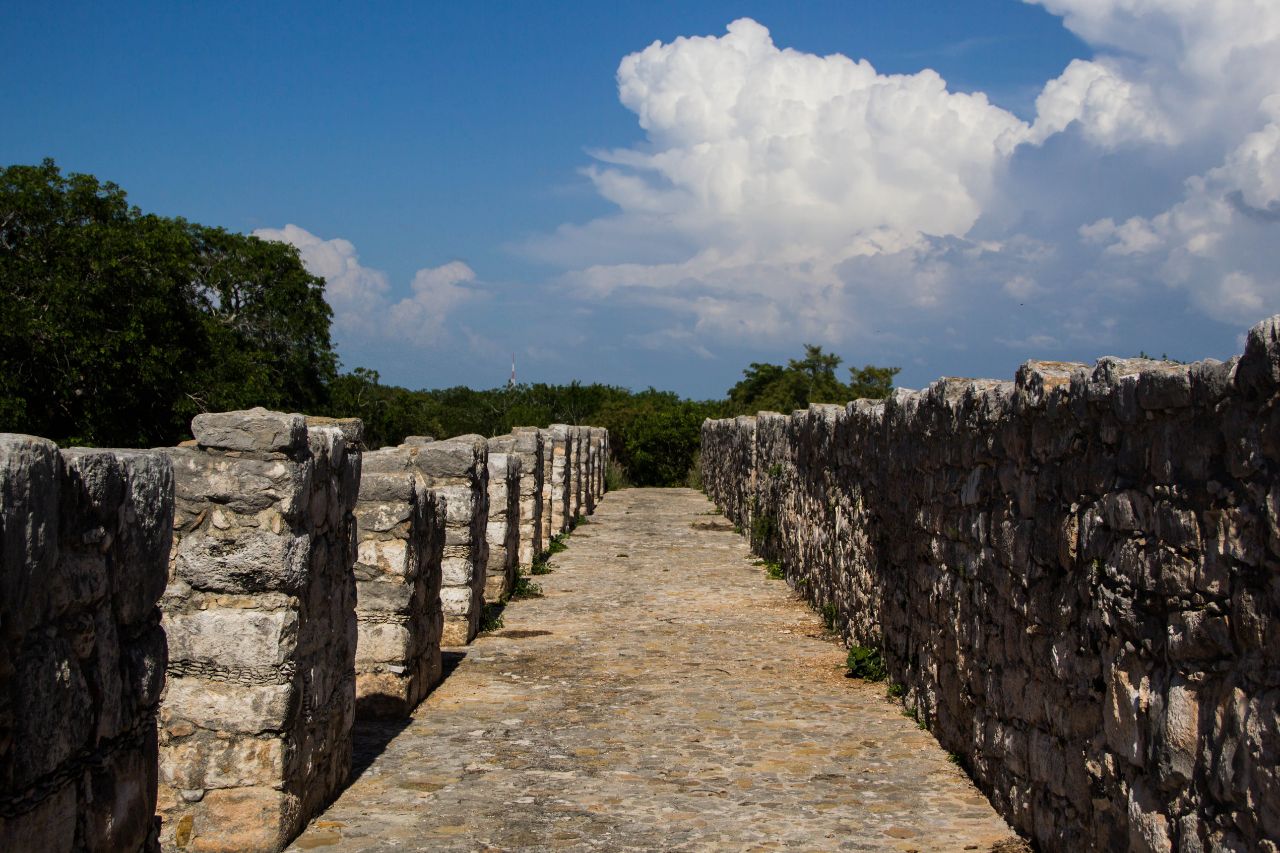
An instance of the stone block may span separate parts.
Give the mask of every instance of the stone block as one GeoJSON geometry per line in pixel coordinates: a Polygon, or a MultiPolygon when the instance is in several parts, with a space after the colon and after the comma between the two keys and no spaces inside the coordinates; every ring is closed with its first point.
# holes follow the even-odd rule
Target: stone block
{"type": "Polygon", "coordinates": [[[299,414],[287,414],[256,408],[250,410],[200,414],[191,423],[193,437],[201,448],[220,450],[287,453],[300,451],[305,445],[307,438],[307,419],[299,414]]]}
{"type": "Polygon", "coordinates": [[[198,447],[168,451],[178,470],[171,579],[163,598],[164,625],[170,640],[169,679],[162,700],[159,737],[161,841],[166,847],[191,850],[280,850],[337,790],[349,769],[355,700],[357,504],[361,475],[360,426],[353,423],[253,410],[200,416],[193,425],[198,447]]]}
{"type": "Polygon", "coordinates": [[[174,508],[174,479],[170,461],[160,453],[78,448],[60,451],[53,443],[28,436],[0,435],[0,850],[97,851],[140,851],[153,845],[156,798],[156,714],[167,653],[157,605],[166,578],[174,508]]]}

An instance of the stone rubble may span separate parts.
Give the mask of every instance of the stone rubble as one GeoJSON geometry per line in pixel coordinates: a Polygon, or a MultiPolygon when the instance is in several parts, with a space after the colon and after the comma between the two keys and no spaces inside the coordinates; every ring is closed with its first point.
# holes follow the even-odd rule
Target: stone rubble
{"type": "Polygon", "coordinates": [[[892,681],[904,689],[906,706],[959,758],[1001,813],[1046,850],[1280,850],[1280,320],[1278,315],[1251,329],[1242,358],[1184,364],[1104,357],[1094,365],[1028,361],[1013,382],[943,378],[922,392],[898,390],[888,399],[705,422],[702,465],[708,493],[765,558],[780,561],[790,584],[831,620],[850,643],[881,650],[892,681]]]}
{"type": "Polygon", "coordinates": [[[157,603],[164,589],[172,534],[173,468],[163,456],[134,450],[60,449],[52,442],[24,435],[0,434],[0,757],[0,851],[135,851],[156,849],[156,717],[166,662],[166,643],[157,603]]]}

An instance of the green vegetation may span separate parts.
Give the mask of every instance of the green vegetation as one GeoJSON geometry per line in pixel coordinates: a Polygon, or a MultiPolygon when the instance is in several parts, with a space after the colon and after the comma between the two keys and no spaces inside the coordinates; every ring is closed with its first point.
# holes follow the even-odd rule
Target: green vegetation
{"type": "Polygon", "coordinates": [[[516,600],[543,597],[543,591],[541,586],[533,582],[517,568],[517,572],[515,582],[508,596],[508,600],[516,600]]]}
{"type": "Polygon", "coordinates": [[[805,408],[811,403],[841,403],[860,398],[883,399],[891,393],[893,379],[901,369],[894,367],[879,367],[871,365],[849,369],[850,381],[842,384],[835,375],[842,361],[839,356],[824,352],[820,346],[805,345],[805,357],[799,360],[791,359],[786,367],[768,363],[752,363],[744,372],[744,379],[728,390],[729,405],[734,414],[752,414],[761,409],[785,413],[805,408]]]}
{"type": "Polygon", "coordinates": [[[821,610],[825,629],[829,632],[835,632],[838,619],[838,606],[833,602],[828,601],[823,605],[821,610]]]}
{"type": "Polygon", "coordinates": [[[892,699],[902,698],[906,692],[905,686],[899,683],[892,682],[888,685],[887,692],[887,696],[892,699]]]}
{"type": "Polygon", "coordinates": [[[876,648],[854,644],[850,646],[846,661],[846,666],[850,676],[868,681],[883,681],[887,676],[887,670],[884,664],[881,652],[876,648]]]}
{"type": "Polygon", "coordinates": [[[5,317],[0,332],[0,430],[33,433],[67,444],[150,446],[184,439],[190,418],[201,411],[236,409],[259,405],[290,411],[322,412],[337,369],[329,335],[330,311],[323,297],[324,281],[305,272],[294,248],[175,219],[141,214],[118,186],[83,174],[63,175],[52,160],[37,166],[13,166],[0,170],[0,295],[5,317]]]}
{"type": "Polygon", "coordinates": [[[775,561],[762,561],[765,568],[767,578],[775,580],[781,580],[785,579],[785,573],[781,565],[775,561]]]}
{"type": "Polygon", "coordinates": [[[754,543],[764,543],[770,540],[777,531],[777,525],[773,517],[765,514],[758,514],[752,518],[751,535],[751,541],[754,543]]]}
{"type": "Polygon", "coordinates": [[[369,447],[397,444],[407,435],[505,434],[518,425],[591,424],[609,428],[612,457],[605,468],[608,487],[703,485],[699,453],[702,420],[771,408],[786,412],[809,404],[888,394],[898,369],[868,366],[851,370],[848,384],[835,379],[840,357],[806,345],[804,358],[781,365],[754,362],[724,400],[693,401],[652,387],[638,392],[605,384],[525,384],[486,390],[458,387],[421,391],[383,384],[377,371],[359,367],[341,373],[330,335],[331,311],[324,297],[324,280],[306,273],[295,248],[178,219],[145,214],[129,204],[122,188],[85,174],[63,174],[51,159],[39,165],[0,167],[0,298],[6,317],[0,332],[0,430],[42,435],[65,445],[168,446],[187,438],[190,418],[199,412],[260,407],[363,419],[369,447]]]}
{"type": "Polygon", "coordinates": [[[483,634],[490,633],[500,630],[504,627],[503,611],[505,610],[505,603],[495,603],[485,603],[480,620],[479,633],[483,634]]]}

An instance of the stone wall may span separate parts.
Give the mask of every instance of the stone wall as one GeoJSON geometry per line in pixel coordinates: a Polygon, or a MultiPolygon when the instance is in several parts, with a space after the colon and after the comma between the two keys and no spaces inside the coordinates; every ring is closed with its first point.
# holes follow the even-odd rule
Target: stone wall
{"type": "Polygon", "coordinates": [[[400,717],[408,714],[440,679],[443,614],[440,601],[442,556],[445,538],[446,498],[419,484],[408,466],[408,449],[390,448],[364,454],[358,502],[355,511],[359,537],[358,554],[354,569],[357,592],[356,708],[358,717],[400,717]]]}
{"type": "Polygon", "coordinates": [[[758,553],[781,562],[790,583],[828,616],[853,644],[879,648],[908,708],[957,756],[1004,815],[1047,850],[1276,850],[1280,836],[1280,431],[1280,322],[1277,316],[1252,329],[1242,359],[1187,365],[1107,358],[1093,366],[1029,361],[1011,382],[943,379],[921,392],[898,391],[888,400],[705,423],[703,435],[704,480],[709,495],[749,534],[758,553]]]}
{"type": "Polygon", "coordinates": [[[0,433],[0,767],[0,851],[136,851],[155,848],[156,713],[164,678],[166,646],[157,603],[164,588],[172,532],[173,476],[167,457],[139,451],[60,449],[45,439],[0,433]]]}
{"type": "Polygon", "coordinates": [[[160,711],[159,812],[163,818],[162,841],[167,848],[213,851],[279,850],[337,793],[349,774],[355,693],[355,507],[361,472],[361,451],[347,443],[350,426],[318,425],[309,428],[303,416],[256,410],[196,416],[192,425],[195,442],[169,451],[177,489],[169,583],[162,600],[169,651],[168,679],[160,711]]]}
{"type": "Polygon", "coordinates": [[[522,463],[520,457],[501,449],[509,446],[510,442],[507,437],[489,439],[488,477],[489,514],[487,523],[488,561],[485,594],[486,601],[493,603],[502,602],[509,595],[515,584],[519,562],[520,510],[520,484],[522,473],[522,463]]]}

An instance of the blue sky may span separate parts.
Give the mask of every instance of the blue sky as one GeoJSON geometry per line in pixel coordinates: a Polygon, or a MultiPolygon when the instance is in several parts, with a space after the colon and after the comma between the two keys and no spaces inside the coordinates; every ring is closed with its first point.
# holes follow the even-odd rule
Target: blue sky
{"type": "Polygon", "coordinates": [[[1275,232],[1280,15],[1268,3],[1232,0],[1192,13],[1173,0],[1044,0],[1043,4],[980,2],[639,3],[275,4],[230,7],[169,4],[8,6],[1,31],[0,162],[36,162],[43,157],[121,184],[140,208],[296,243],[310,267],[329,278],[336,339],[345,365],[375,367],[386,380],[414,387],[502,384],[514,352],[524,381],[599,381],[719,396],[752,360],[781,361],[816,341],[854,361],[902,365],[902,383],[917,387],[942,374],[1008,377],[1026,357],[1090,359],[1105,353],[1229,357],[1250,323],[1280,309],[1275,232]]]}

